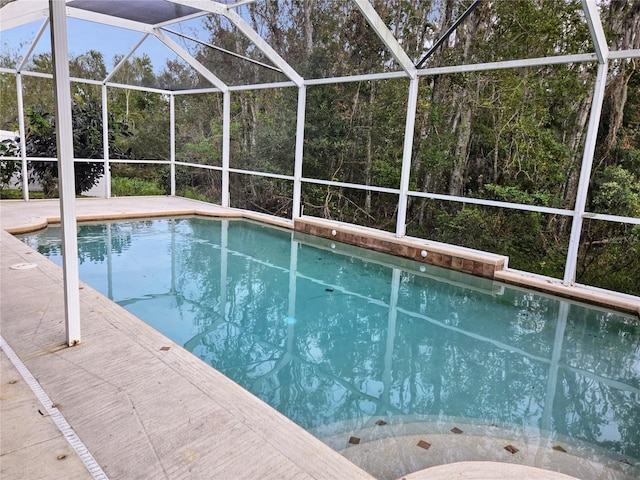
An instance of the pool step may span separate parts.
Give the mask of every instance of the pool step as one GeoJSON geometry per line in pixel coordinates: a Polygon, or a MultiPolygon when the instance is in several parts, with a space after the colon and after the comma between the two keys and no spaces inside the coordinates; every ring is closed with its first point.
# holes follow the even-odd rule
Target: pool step
{"type": "Polygon", "coordinates": [[[510,429],[484,425],[442,422],[391,423],[384,419],[377,419],[371,426],[357,430],[351,430],[324,438],[322,440],[357,465],[379,479],[394,480],[410,473],[439,465],[465,461],[500,462],[531,466],[565,474],[585,480],[631,480],[639,478],[640,464],[637,460],[624,458],[613,458],[603,451],[587,444],[570,444],[562,438],[550,438],[529,432],[517,434],[510,429]]]}

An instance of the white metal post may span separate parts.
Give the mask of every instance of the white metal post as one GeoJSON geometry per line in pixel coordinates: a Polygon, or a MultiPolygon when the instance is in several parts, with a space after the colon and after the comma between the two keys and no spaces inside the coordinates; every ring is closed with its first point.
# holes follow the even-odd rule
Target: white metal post
{"type": "Polygon", "coordinates": [[[222,177],[221,188],[222,190],[221,205],[228,208],[230,205],[230,195],[229,191],[230,187],[229,173],[230,159],[230,142],[231,102],[231,94],[228,90],[223,92],[223,131],[222,154],[222,177]]]}
{"type": "Polygon", "coordinates": [[[304,136],[304,132],[306,108],[306,86],[301,86],[298,90],[297,121],[296,128],[296,143],[295,148],[294,175],[292,215],[293,220],[301,216],[301,181],[303,170],[303,158],[304,136]]]}
{"type": "Polygon", "coordinates": [[[595,0],[582,0],[582,5],[595,48],[599,64],[598,68],[586,137],[576,198],[563,281],[564,285],[572,285],[575,281],[578,254],[588,191],[598,131],[607,79],[609,50],[595,0]]]}
{"type": "Polygon", "coordinates": [[[402,163],[400,185],[400,191],[398,201],[398,212],[396,230],[396,237],[403,237],[406,233],[406,221],[408,197],[411,167],[415,121],[419,86],[419,78],[410,80],[408,96],[408,100],[402,163]]]}
{"type": "Polygon", "coordinates": [[[598,65],[598,69],[588,126],[575,204],[569,244],[568,249],[563,284],[568,285],[575,283],[577,259],[589,185],[600,119],[606,84],[608,67],[607,62],[598,65]]]}
{"type": "Polygon", "coordinates": [[[78,269],[77,228],[75,212],[75,192],[72,117],[67,40],[66,15],[65,1],[49,0],[52,54],[53,58],[55,97],[57,146],[63,256],[63,271],[65,310],[66,342],[70,347],[77,344],[81,341],[80,330],[79,283],[78,269]]]}
{"type": "Polygon", "coordinates": [[[175,182],[176,167],[175,163],[176,159],[175,150],[176,145],[175,126],[175,95],[171,94],[170,97],[170,166],[170,196],[176,196],[176,180],[175,182]]]}
{"type": "Polygon", "coordinates": [[[19,124],[19,135],[20,141],[22,186],[23,192],[23,198],[25,201],[29,201],[28,175],[26,145],[26,131],[24,113],[23,88],[22,83],[22,76],[19,72],[16,76],[16,89],[19,124]]]}
{"type": "Polygon", "coordinates": [[[110,172],[109,149],[109,135],[108,114],[108,110],[107,87],[104,83],[101,88],[102,96],[102,115],[103,137],[103,150],[104,170],[105,194],[105,198],[111,198],[111,177],[110,172]]]}

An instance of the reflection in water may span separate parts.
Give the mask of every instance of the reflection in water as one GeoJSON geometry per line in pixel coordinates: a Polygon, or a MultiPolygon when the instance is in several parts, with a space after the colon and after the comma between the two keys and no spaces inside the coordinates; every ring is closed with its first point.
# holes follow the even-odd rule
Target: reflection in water
{"type": "MultiPolygon", "coordinates": [[[[640,457],[640,328],[632,317],[582,305],[477,278],[265,226],[240,221],[182,218],[79,226],[80,277],[304,427],[322,436],[371,425],[379,418],[425,419],[462,418],[469,422],[525,431],[605,450],[625,464],[638,465],[640,457]]],[[[23,238],[25,242],[60,263],[59,229],[51,228],[23,238]]]]}

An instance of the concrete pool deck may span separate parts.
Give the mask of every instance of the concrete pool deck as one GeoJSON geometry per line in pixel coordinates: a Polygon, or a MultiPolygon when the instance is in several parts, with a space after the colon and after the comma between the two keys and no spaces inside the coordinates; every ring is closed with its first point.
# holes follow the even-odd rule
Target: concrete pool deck
{"type": "MultiPolygon", "coordinates": [[[[0,335],[42,388],[53,405],[46,405],[26,386],[26,380],[9,361],[3,347],[0,399],[0,478],[7,479],[93,478],[54,423],[55,414],[60,413],[109,479],[185,478],[260,479],[301,478],[352,479],[373,477],[212,368],[87,285],[81,282],[82,343],[72,348],[65,345],[62,269],[2,230],[0,234],[1,274],[0,335]],[[19,264],[36,265],[26,269],[10,269],[19,264]]],[[[164,197],[84,199],[75,202],[79,220],[195,214],[240,217],[243,213],[181,198],[164,197]]],[[[515,465],[490,462],[467,462],[437,467],[408,475],[406,480],[453,478],[527,478],[568,479],[567,475],[515,465]]],[[[59,217],[57,201],[0,201],[1,229],[16,232],[42,227],[59,217]]],[[[271,223],[292,227],[292,222],[270,219],[271,223]]],[[[260,215],[248,213],[247,218],[261,219],[260,215]]]]}

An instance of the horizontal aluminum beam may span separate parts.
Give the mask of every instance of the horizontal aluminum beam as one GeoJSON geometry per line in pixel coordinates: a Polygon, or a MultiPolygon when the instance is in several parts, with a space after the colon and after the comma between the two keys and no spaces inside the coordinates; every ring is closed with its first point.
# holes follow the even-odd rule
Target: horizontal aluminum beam
{"type": "Polygon", "coordinates": [[[566,55],[515,60],[464,65],[448,66],[417,70],[419,76],[428,76],[457,73],[517,68],[573,63],[595,62],[599,59],[594,52],[589,54],[584,54],[566,55]]]}
{"type": "Polygon", "coordinates": [[[199,13],[194,13],[190,15],[179,17],[173,20],[169,20],[165,22],[161,22],[153,25],[156,28],[163,28],[179,23],[185,22],[194,19],[209,15],[209,12],[197,12],[199,13]]]}
{"type": "Polygon", "coordinates": [[[123,159],[109,159],[109,163],[122,163],[145,164],[164,164],[168,165],[172,162],[170,160],[166,160],[144,159],[133,160],[123,159]]]}
{"type": "Polygon", "coordinates": [[[223,170],[221,166],[211,165],[189,163],[191,162],[176,161],[175,164],[176,165],[192,167],[212,170],[221,171],[223,170]]]}
{"type": "Polygon", "coordinates": [[[181,95],[188,95],[193,94],[197,95],[199,94],[218,93],[222,93],[221,89],[215,88],[203,88],[201,89],[196,89],[182,90],[172,91],[171,93],[176,96],[181,95]]]}
{"type": "Polygon", "coordinates": [[[117,83],[111,82],[107,82],[105,85],[112,88],[117,88],[147,92],[156,93],[166,95],[170,95],[174,93],[173,91],[167,90],[150,87],[138,86],[117,83]]]}
{"type": "Polygon", "coordinates": [[[340,77],[335,77],[316,79],[306,79],[304,83],[307,86],[354,82],[369,81],[403,78],[409,79],[409,76],[404,72],[382,72],[384,73],[365,74],[340,77]]]}
{"type": "Polygon", "coordinates": [[[238,85],[229,87],[229,91],[237,91],[258,90],[262,89],[283,88],[298,87],[293,81],[287,81],[285,82],[278,82],[261,84],[245,85],[238,85]]]}
{"type": "Polygon", "coordinates": [[[569,216],[574,216],[574,212],[571,210],[531,205],[523,204],[468,197],[452,196],[453,195],[411,191],[407,195],[414,197],[462,203],[476,204],[486,206],[505,208],[535,212],[549,214],[569,216]]]}
{"type": "Polygon", "coordinates": [[[240,174],[257,176],[269,178],[273,178],[292,181],[294,180],[294,176],[292,175],[275,174],[271,173],[256,171],[245,170],[233,168],[229,168],[228,171],[231,173],[235,173],[240,174]]]}
{"type": "Polygon", "coordinates": [[[399,195],[400,191],[401,190],[392,188],[375,186],[369,185],[355,184],[346,182],[332,181],[317,179],[313,179],[305,177],[301,178],[302,183],[316,184],[339,187],[354,189],[359,190],[372,191],[380,193],[386,193],[399,195]]]}
{"type": "Polygon", "coordinates": [[[626,223],[640,225],[640,218],[634,217],[618,216],[616,215],[602,214],[590,212],[585,212],[583,215],[583,219],[588,219],[620,223],[626,223]]]}
{"type": "Polygon", "coordinates": [[[627,50],[619,50],[609,51],[609,59],[613,59],[640,58],[640,49],[629,49],[627,50]]]}

